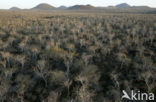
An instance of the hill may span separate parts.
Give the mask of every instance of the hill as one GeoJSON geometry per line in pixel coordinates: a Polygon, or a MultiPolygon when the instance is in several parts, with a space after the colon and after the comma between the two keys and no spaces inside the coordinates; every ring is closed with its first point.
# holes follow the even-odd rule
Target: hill
{"type": "Polygon", "coordinates": [[[77,10],[82,9],[80,10],[85,9],[94,9],[95,7],[91,5],[75,5],[70,7],[67,9],[72,10],[77,10]]]}
{"type": "Polygon", "coordinates": [[[8,10],[21,10],[21,9],[17,7],[13,7],[8,10]]]}
{"type": "Polygon", "coordinates": [[[63,6],[61,6],[56,9],[60,10],[64,10],[68,8],[69,7],[63,6]]]}
{"type": "Polygon", "coordinates": [[[127,8],[132,7],[128,4],[126,3],[122,3],[115,6],[117,8],[127,8]]]}
{"type": "Polygon", "coordinates": [[[50,5],[46,3],[43,3],[38,5],[35,7],[31,9],[33,10],[50,10],[55,9],[55,7],[50,5]]]}

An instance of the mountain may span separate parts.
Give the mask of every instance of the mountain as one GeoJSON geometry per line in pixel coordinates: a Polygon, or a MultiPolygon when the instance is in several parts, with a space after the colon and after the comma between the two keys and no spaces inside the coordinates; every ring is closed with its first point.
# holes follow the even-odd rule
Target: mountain
{"type": "Polygon", "coordinates": [[[56,8],[46,3],[43,3],[38,5],[35,7],[31,9],[33,10],[51,10],[56,8]]]}
{"type": "Polygon", "coordinates": [[[94,9],[95,7],[91,5],[75,5],[70,7],[67,9],[72,10],[77,10],[77,9],[79,10],[82,9],[80,10],[85,9],[94,9]]]}
{"type": "Polygon", "coordinates": [[[61,6],[56,9],[63,10],[67,9],[67,7],[65,6],[61,6]]]}
{"type": "Polygon", "coordinates": [[[123,4],[119,4],[114,7],[118,8],[130,8],[131,6],[130,5],[126,3],[121,3],[123,4]]]}
{"type": "Polygon", "coordinates": [[[21,10],[21,9],[17,7],[14,7],[10,8],[10,10],[21,10]]]}

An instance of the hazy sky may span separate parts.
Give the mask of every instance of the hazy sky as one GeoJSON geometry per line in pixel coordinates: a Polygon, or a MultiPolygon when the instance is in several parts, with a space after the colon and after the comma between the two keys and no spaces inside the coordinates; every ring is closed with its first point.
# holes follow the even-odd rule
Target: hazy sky
{"type": "Polygon", "coordinates": [[[102,6],[115,5],[121,3],[127,3],[131,5],[137,5],[135,6],[142,5],[147,5],[152,7],[156,7],[156,0],[1,0],[0,3],[0,9],[7,9],[11,7],[16,6],[20,8],[31,8],[39,4],[40,3],[48,3],[52,5],[57,7],[61,5],[69,6],[77,4],[90,4],[96,6],[102,6]]]}

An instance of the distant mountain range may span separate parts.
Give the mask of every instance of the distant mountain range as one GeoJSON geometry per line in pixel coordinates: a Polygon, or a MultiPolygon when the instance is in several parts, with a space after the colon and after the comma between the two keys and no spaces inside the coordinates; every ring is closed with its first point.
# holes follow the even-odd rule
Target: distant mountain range
{"type": "MultiPolygon", "coordinates": [[[[65,6],[55,7],[49,4],[45,3],[42,3],[30,9],[33,10],[58,10],[56,9],[61,10],[59,9],[64,10],[74,10],[79,9],[77,10],[88,9],[95,9],[100,7],[95,7],[91,5],[76,5],[68,7],[65,6]]],[[[112,8],[110,7],[115,8],[136,8],[140,7],[141,8],[146,8],[144,7],[149,8],[151,7],[145,6],[130,6],[130,5],[126,3],[122,3],[120,4],[119,4],[115,6],[108,6],[108,8],[112,8]]],[[[17,7],[14,7],[10,8],[10,10],[21,10],[21,9],[17,7]]],[[[100,8],[102,8],[101,6],[100,8]]],[[[106,8],[105,6],[104,8],[106,8]]]]}
{"type": "MultiPolygon", "coordinates": [[[[126,3],[122,3],[114,6],[102,7],[97,7],[90,5],[76,5],[68,7],[64,6],[63,5],[59,7],[55,7],[49,4],[45,3],[42,3],[30,9],[26,9],[29,10],[41,10],[39,11],[48,10],[104,10],[108,12],[110,11],[113,12],[117,12],[117,10],[121,12],[137,12],[136,10],[138,10],[138,12],[145,12],[149,13],[148,12],[154,13],[156,12],[156,8],[151,8],[147,6],[132,6],[126,3]]],[[[8,10],[27,10],[25,9],[21,9],[17,7],[13,7],[8,10]]]]}

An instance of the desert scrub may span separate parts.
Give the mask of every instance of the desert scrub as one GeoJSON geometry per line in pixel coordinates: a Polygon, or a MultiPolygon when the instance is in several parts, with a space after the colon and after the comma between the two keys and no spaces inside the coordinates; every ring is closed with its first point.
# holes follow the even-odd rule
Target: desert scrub
{"type": "Polygon", "coordinates": [[[156,93],[156,51],[156,15],[152,14],[151,15],[143,14],[108,14],[89,12],[91,13],[83,12],[72,12],[66,11],[65,13],[60,11],[60,14],[53,12],[39,12],[31,11],[33,12],[25,11],[16,12],[6,11],[0,11],[0,101],[5,102],[52,102],[115,102],[119,102],[121,90],[130,90],[135,89],[137,90],[156,93]]]}

